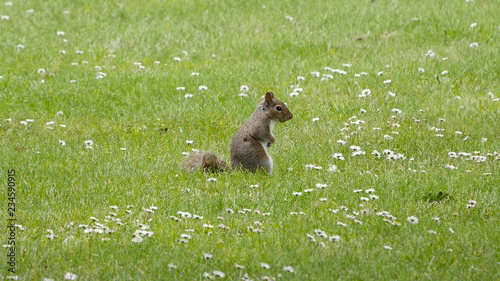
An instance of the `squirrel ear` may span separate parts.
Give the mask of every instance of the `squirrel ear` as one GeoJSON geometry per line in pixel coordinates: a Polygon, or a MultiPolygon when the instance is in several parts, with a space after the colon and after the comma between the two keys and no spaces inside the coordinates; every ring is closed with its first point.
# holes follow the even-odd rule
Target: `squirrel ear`
{"type": "Polygon", "coordinates": [[[265,102],[269,105],[272,101],[274,97],[274,96],[273,92],[267,92],[265,98],[265,102]]]}

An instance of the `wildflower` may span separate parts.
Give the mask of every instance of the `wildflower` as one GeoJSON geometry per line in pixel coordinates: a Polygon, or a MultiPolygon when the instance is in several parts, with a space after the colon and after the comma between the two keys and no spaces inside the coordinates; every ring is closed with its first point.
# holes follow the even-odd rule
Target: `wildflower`
{"type": "Polygon", "coordinates": [[[341,161],[345,160],[345,159],[342,153],[334,153],[333,156],[333,158],[339,160],[343,160],[341,161]]]}
{"type": "Polygon", "coordinates": [[[337,222],[337,225],[344,226],[342,227],[347,227],[347,224],[341,222],[337,222]]]}
{"type": "Polygon", "coordinates": [[[8,20],[11,18],[9,16],[5,15],[1,15],[0,18],[2,20],[8,20]]]}
{"type": "Polygon", "coordinates": [[[449,230],[453,235],[455,233],[453,229],[451,228],[449,228],[449,230]]]}
{"type": "Polygon", "coordinates": [[[474,42],[470,44],[469,47],[471,48],[475,48],[479,46],[478,43],[479,42],[474,42]]]}
{"type": "Polygon", "coordinates": [[[477,25],[477,23],[472,23],[470,26],[470,28],[475,28],[477,25]]]}
{"type": "Polygon", "coordinates": [[[316,242],[316,240],[314,236],[310,234],[305,235],[309,238],[310,238],[310,239],[312,242],[316,242]]]}
{"type": "Polygon", "coordinates": [[[402,110],[395,108],[394,108],[390,111],[397,113],[398,114],[402,113],[402,110]]]}
{"type": "Polygon", "coordinates": [[[362,91],[360,95],[357,96],[360,97],[365,97],[371,94],[371,90],[369,89],[366,89],[362,90],[362,91]]]}
{"type": "Polygon", "coordinates": [[[185,87],[177,87],[176,90],[180,91],[184,91],[185,89],[185,87]]]}
{"type": "Polygon", "coordinates": [[[203,86],[199,86],[199,90],[201,91],[208,90],[208,88],[209,87],[205,86],[201,85],[203,86]]]}
{"type": "Polygon", "coordinates": [[[385,245],[384,248],[388,250],[392,250],[393,248],[389,246],[385,245]]]}
{"type": "Polygon", "coordinates": [[[243,269],[246,267],[243,265],[235,264],[235,267],[238,269],[243,269]]]}
{"type": "Polygon", "coordinates": [[[321,119],[319,118],[313,118],[312,121],[313,122],[319,121],[321,119]]]}
{"type": "Polygon", "coordinates": [[[270,265],[269,265],[266,263],[261,263],[260,266],[265,269],[270,269],[270,265]]]}
{"type": "Polygon", "coordinates": [[[65,272],[64,279],[67,280],[75,280],[77,279],[77,275],[73,274],[74,273],[67,272],[66,274],[65,272]]]}
{"type": "Polygon", "coordinates": [[[327,184],[323,184],[319,183],[315,185],[316,187],[316,188],[320,189],[324,188],[328,186],[327,184]]]}
{"type": "Polygon", "coordinates": [[[140,235],[135,235],[133,239],[132,240],[133,243],[140,243],[144,240],[143,239],[140,235]]]}
{"type": "Polygon", "coordinates": [[[315,229],[314,231],[316,235],[322,237],[327,238],[326,232],[323,231],[319,229],[315,229]]]}
{"type": "Polygon", "coordinates": [[[328,237],[329,241],[334,242],[339,242],[340,240],[340,236],[336,235],[335,235],[328,237]]]}
{"type": "Polygon", "coordinates": [[[330,172],[339,172],[338,167],[335,165],[330,165],[327,171],[330,172]]]}
{"type": "Polygon", "coordinates": [[[417,224],[419,220],[418,219],[418,218],[414,216],[411,216],[407,218],[408,219],[406,220],[412,224],[417,224]]]}
{"type": "Polygon", "coordinates": [[[443,76],[448,74],[450,72],[447,70],[445,70],[441,72],[441,76],[442,74],[443,76]]]}
{"type": "Polygon", "coordinates": [[[419,72],[424,73],[425,71],[425,69],[424,68],[420,68],[419,66],[418,70],[419,72]]]}
{"type": "Polygon", "coordinates": [[[210,259],[214,256],[212,254],[208,253],[203,253],[203,258],[206,259],[210,259]]]}
{"type": "Polygon", "coordinates": [[[435,57],[435,53],[431,50],[428,50],[426,54],[427,57],[434,58],[435,57]]]}
{"type": "Polygon", "coordinates": [[[207,182],[213,182],[217,181],[217,179],[212,177],[210,178],[209,179],[208,177],[207,182]]]}
{"type": "Polygon", "coordinates": [[[355,193],[359,193],[363,191],[363,189],[359,189],[352,191],[355,193]]]}
{"type": "Polygon", "coordinates": [[[174,61],[180,62],[181,60],[182,59],[178,57],[174,57],[174,61]]]}
{"type": "Polygon", "coordinates": [[[192,98],[193,96],[193,94],[188,93],[183,96],[187,99],[188,98],[192,98]]]}
{"type": "Polygon", "coordinates": [[[59,143],[63,146],[67,145],[65,144],[67,143],[63,140],[58,140],[59,143]]]}
{"type": "Polygon", "coordinates": [[[249,87],[245,85],[241,85],[243,86],[240,86],[240,90],[241,92],[245,92],[249,91],[249,87]]]}
{"type": "Polygon", "coordinates": [[[341,139],[337,140],[337,143],[341,145],[345,145],[347,142],[343,140],[339,140],[341,139]]]}
{"type": "Polygon", "coordinates": [[[293,195],[297,197],[302,195],[302,192],[292,192],[292,196],[293,195]]]}
{"type": "Polygon", "coordinates": [[[453,165],[445,164],[444,167],[449,169],[454,170],[459,169],[457,167],[453,165]]]}
{"type": "Polygon", "coordinates": [[[293,267],[291,266],[285,266],[284,265],[283,270],[286,271],[293,273],[294,271],[293,267]]]}
{"type": "Polygon", "coordinates": [[[292,17],[288,15],[285,17],[285,18],[290,21],[293,21],[293,17],[292,17]]]}
{"type": "Polygon", "coordinates": [[[429,230],[428,233],[433,234],[437,234],[437,232],[433,230],[429,230]]]}
{"type": "Polygon", "coordinates": [[[306,189],[305,188],[304,193],[309,193],[313,191],[313,189],[306,189]]]}
{"type": "Polygon", "coordinates": [[[302,76],[298,76],[297,79],[297,81],[304,81],[305,79],[306,78],[302,76]]]}
{"type": "Polygon", "coordinates": [[[393,81],[389,80],[385,80],[384,79],[383,84],[389,84],[393,81]]]}
{"type": "Polygon", "coordinates": [[[178,267],[172,263],[169,263],[168,266],[170,269],[175,269],[178,267]]]}
{"type": "Polygon", "coordinates": [[[387,94],[392,97],[395,97],[396,95],[396,94],[390,91],[389,90],[387,94]]]}

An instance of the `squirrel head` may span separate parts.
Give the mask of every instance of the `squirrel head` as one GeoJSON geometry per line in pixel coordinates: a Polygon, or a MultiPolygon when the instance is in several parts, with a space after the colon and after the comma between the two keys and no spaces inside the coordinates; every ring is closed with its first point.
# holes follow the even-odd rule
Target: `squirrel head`
{"type": "Polygon", "coordinates": [[[276,99],[274,99],[274,95],[273,92],[267,92],[264,101],[264,107],[265,111],[267,109],[266,113],[270,119],[274,121],[285,122],[291,119],[292,119],[293,115],[289,110],[287,106],[282,102],[276,99]]]}

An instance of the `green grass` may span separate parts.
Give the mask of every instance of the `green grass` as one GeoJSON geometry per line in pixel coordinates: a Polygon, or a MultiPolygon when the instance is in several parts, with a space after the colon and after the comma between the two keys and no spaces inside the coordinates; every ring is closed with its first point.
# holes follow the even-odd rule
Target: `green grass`
{"type": "MultiPolygon", "coordinates": [[[[496,1],[347,1],[46,1],[24,0],[0,7],[0,15],[8,15],[10,20],[0,20],[0,153],[1,203],[0,220],[7,225],[7,170],[16,169],[16,217],[25,230],[16,230],[17,274],[20,280],[62,279],[68,271],[78,276],[78,280],[205,280],[204,272],[223,271],[227,280],[241,280],[245,274],[257,281],[266,276],[283,280],[390,280],[496,280],[500,278],[500,160],[500,103],[487,95],[489,91],[499,98],[500,78],[500,25],[496,1]],[[270,150],[275,166],[272,176],[237,172],[215,175],[182,172],[179,166],[191,148],[213,151],[228,161],[231,137],[253,111],[264,93],[271,90],[279,100],[287,103],[295,118],[274,128],[277,141],[270,150]],[[91,216],[115,232],[107,234],[85,233],[79,224],[96,225],[91,216]],[[476,153],[486,157],[484,162],[448,157],[448,152],[476,153]],[[139,243],[131,242],[140,224],[148,225],[153,234],[139,243]],[[387,148],[406,157],[392,161],[370,154],[387,148]],[[376,213],[387,210],[401,226],[392,226],[376,213]],[[180,223],[172,219],[180,211],[198,215],[203,219],[183,218],[180,223]],[[341,237],[336,243],[315,234],[316,229],[341,237]],[[326,82],[310,74],[314,71],[335,76],[326,82]],[[379,200],[361,201],[372,187],[379,200]],[[248,98],[238,97],[240,85],[249,85],[248,98]],[[360,146],[366,155],[352,156],[351,144],[360,146]],[[323,67],[347,70],[346,76],[330,72],[323,67]],[[294,87],[304,88],[298,97],[289,96],[294,87]],[[372,95],[359,99],[362,90],[369,88],[372,95]],[[98,65],[107,76],[96,80],[98,65]],[[181,234],[192,235],[187,243],[180,243],[181,234]],[[343,153],[345,161],[332,158],[333,153],[343,153]],[[307,164],[322,166],[322,170],[305,169],[307,164]],[[52,229],[57,238],[47,239],[47,229],[52,229]],[[86,139],[94,142],[93,149],[84,148],[86,139]],[[409,216],[418,217],[417,225],[407,222],[409,216]],[[339,172],[328,172],[329,165],[337,165],[339,172]],[[478,202],[474,208],[466,208],[470,199],[478,202]],[[143,210],[153,205],[158,207],[153,213],[143,210]],[[430,49],[437,55],[433,58],[425,55],[430,49]],[[323,190],[314,186],[319,183],[328,184],[323,190]],[[282,270],[292,265],[294,273],[282,270]],[[122,226],[111,220],[121,218],[122,226]],[[203,253],[214,255],[204,260],[203,253]],[[25,125],[20,121],[34,119],[25,125]]],[[[6,258],[7,248],[3,248],[0,277],[9,276],[6,258]]],[[[2,244],[8,243],[6,227],[0,231],[2,244]]]]}

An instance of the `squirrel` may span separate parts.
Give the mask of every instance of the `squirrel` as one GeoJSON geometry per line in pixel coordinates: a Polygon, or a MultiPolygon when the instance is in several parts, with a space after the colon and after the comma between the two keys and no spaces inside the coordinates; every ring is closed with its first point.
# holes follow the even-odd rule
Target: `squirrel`
{"type": "MultiPolygon", "coordinates": [[[[248,120],[238,129],[233,138],[230,151],[231,159],[231,168],[247,170],[254,173],[260,171],[268,174],[272,174],[273,166],[273,162],[267,150],[276,140],[272,132],[276,123],[282,123],[290,120],[293,116],[287,106],[282,102],[274,98],[273,92],[267,92],[264,99],[259,104],[248,120]]],[[[181,167],[185,170],[194,171],[202,168],[206,172],[222,172],[230,170],[228,165],[224,161],[214,154],[207,152],[196,152],[189,155],[181,167]]]]}

